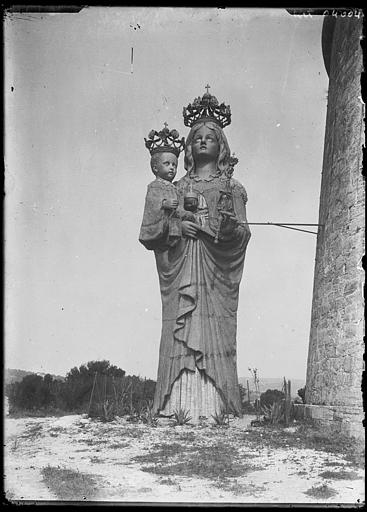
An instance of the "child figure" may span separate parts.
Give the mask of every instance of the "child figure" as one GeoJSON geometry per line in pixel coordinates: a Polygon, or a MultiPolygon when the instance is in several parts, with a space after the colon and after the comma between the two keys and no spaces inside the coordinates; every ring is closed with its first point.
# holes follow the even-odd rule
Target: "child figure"
{"type": "Polygon", "coordinates": [[[185,142],[183,137],[180,141],[177,130],[169,130],[165,122],[165,127],[159,132],[152,130],[149,134],[149,138],[144,141],[151,155],[151,168],[156,177],[154,181],[148,185],[142,224],[140,231],[139,240],[147,249],[162,251],[175,246],[182,237],[181,219],[192,219],[192,214],[178,209],[178,199],[176,187],[173,181],[176,176],[179,153],[183,150],[185,142]]]}

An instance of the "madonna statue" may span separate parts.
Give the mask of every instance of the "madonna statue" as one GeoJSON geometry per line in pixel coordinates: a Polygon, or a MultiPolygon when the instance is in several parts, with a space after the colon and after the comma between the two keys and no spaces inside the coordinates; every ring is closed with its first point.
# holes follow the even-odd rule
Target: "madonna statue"
{"type": "MultiPolygon", "coordinates": [[[[247,196],[244,187],[232,177],[233,167],[238,160],[231,156],[229,146],[223,130],[231,121],[230,107],[223,104],[219,105],[217,99],[208,92],[184,109],[184,123],[191,128],[185,147],[185,162],[186,175],[176,183],[178,199],[177,217],[181,228],[181,236],[175,245],[154,248],[159,277],[162,305],[162,326],[157,383],[154,404],[155,412],[165,416],[173,415],[176,410],[185,409],[195,422],[201,417],[208,418],[224,410],[238,416],[242,415],[238,381],[236,355],[236,336],[239,287],[243,271],[246,249],[250,236],[246,215],[247,196]],[[188,212],[191,216],[184,216],[181,212],[188,212]]],[[[168,222],[159,223],[163,230],[169,230],[168,222]]],[[[142,225],[140,241],[146,245],[143,239],[144,230],[142,225]]],[[[157,238],[162,239],[162,233],[153,232],[157,238]]]]}

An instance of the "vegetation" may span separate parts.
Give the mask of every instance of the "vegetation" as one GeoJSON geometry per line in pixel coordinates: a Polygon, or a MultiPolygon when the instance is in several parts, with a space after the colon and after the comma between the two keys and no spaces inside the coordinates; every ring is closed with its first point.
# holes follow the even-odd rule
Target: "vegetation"
{"type": "Polygon", "coordinates": [[[142,463],[147,463],[148,465],[141,467],[142,471],[148,472],[171,477],[176,476],[186,476],[209,479],[213,480],[218,486],[222,486],[224,479],[242,477],[250,471],[259,470],[260,468],[249,464],[245,458],[239,454],[237,448],[229,443],[220,441],[209,446],[196,444],[190,445],[183,445],[178,443],[164,444],[154,446],[155,450],[147,454],[134,457],[133,460],[142,463]]]}
{"type": "Polygon", "coordinates": [[[264,421],[273,425],[278,424],[283,420],[284,416],[284,404],[282,401],[278,401],[273,403],[269,406],[265,405],[262,407],[262,411],[264,414],[264,421]]]}
{"type": "MultiPolygon", "coordinates": [[[[35,372],[28,371],[17,369],[5,369],[4,374],[4,379],[6,384],[9,384],[15,382],[19,382],[27,375],[35,374],[35,372]]],[[[55,375],[52,375],[53,378],[57,380],[64,380],[64,377],[55,375]]],[[[45,374],[41,374],[42,378],[45,374]]]]}
{"type": "Polygon", "coordinates": [[[241,399],[242,413],[245,414],[251,415],[256,414],[256,410],[254,406],[249,400],[249,394],[247,389],[241,384],[239,384],[240,397],[241,399]]]}
{"type": "Polygon", "coordinates": [[[211,417],[214,419],[216,427],[217,426],[229,426],[229,414],[225,411],[227,410],[222,409],[220,413],[216,413],[211,417]]]}
{"type": "Polygon", "coordinates": [[[269,389],[260,395],[260,406],[263,407],[271,407],[274,403],[278,403],[279,402],[285,398],[285,396],[284,392],[276,389],[269,389]]]}
{"type": "Polygon", "coordinates": [[[305,492],[304,494],[306,494],[315,498],[322,499],[327,499],[337,494],[337,492],[326,484],[322,484],[324,485],[314,486],[306,491],[305,492]]]}
{"type": "Polygon", "coordinates": [[[333,434],[327,429],[321,429],[312,423],[303,422],[294,424],[295,429],[287,430],[280,425],[262,424],[260,428],[248,430],[244,436],[244,439],[249,446],[256,447],[281,448],[292,448],[317,450],[333,454],[338,454],[343,455],[350,468],[364,468],[365,460],[365,449],[364,442],[341,433],[334,432],[333,434]]]}
{"type": "Polygon", "coordinates": [[[151,410],[147,412],[147,404],[153,400],[155,388],[155,381],[135,376],[128,376],[124,370],[113,365],[108,361],[92,361],[70,370],[64,381],[59,380],[48,374],[43,377],[36,374],[27,375],[19,382],[13,382],[7,385],[6,389],[11,415],[23,410],[27,413],[40,415],[58,413],[62,411],[66,413],[87,413],[92,417],[99,418],[104,421],[111,421],[115,416],[124,414],[139,415],[145,407],[147,422],[153,421],[151,410]]]}
{"type": "Polygon", "coordinates": [[[257,412],[257,416],[256,420],[252,421],[250,425],[259,426],[263,424],[267,424],[276,425],[281,423],[287,426],[294,417],[294,410],[291,398],[291,382],[284,378],[283,385],[283,390],[281,391],[277,389],[269,389],[262,393],[258,401],[255,405],[257,412]],[[263,419],[259,418],[262,413],[263,419]]]}
{"type": "Polygon", "coordinates": [[[250,402],[242,402],[242,413],[246,415],[255,415],[256,413],[256,408],[254,404],[250,402]]]}
{"type": "Polygon", "coordinates": [[[255,389],[256,396],[255,405],[256,421],[260,421],[261,411],[259,398],[260,394],[260,380],[258,374],[258,370],[257,368],[253,368],[253,369],[249,367],[248,369],[253,377],[253,381],[255,389]]]}
{"type": "Polygon", "coordinates": [[[300,398],[301,398],[303,403],[307,403],[305,401],[305,394],[306,388],[305,386],[302,388],[298,389],[297,393],[300,398]]]}
{"type": "Polygon", "coordinates": [[[326,479],[341,480],[354,480],[362,478],[354,471],[347,471],[343,470],[333,471],[328,470],[323,472],[319,474],[319,476],[326,479]]]}
{"type": "Polygon", "coordinates": [[[156,427],[158,424],[158,418],[154,411],[153,404],[153,400],[145,400],[139,399],[138,403],[135,407],[129,408],[129,413],[127,417],[127,420],[132,423],[144,423],[152,427],[156,427]]]}
{"type": "Polygon", "coordinates": [[[180,408],[174,411],[174,418],[175,422],[174,424],[175,426],[180,425],[184,425],[190,422],[191,418],[192,419],[189,415],[190,411],[184,409],[180,407],[180,408]]]}
{"type": "Polygon", "coordinates": [[[63,382],[55,379],[49,373],[42,377],[36,374],[28,374],[19,382],[14,382],[6,386],[6,393],[9,399],[10,408],[29,410],[49,408],[50,409],[65,409],[64,393],[62,391],[63,382]]]}
{"type": "Polygon", "coordinates": [[[68,372],[65,383],[66,403],[67,410],[85,410],[86,405],[89,405],[89,412],[95,415],[96,410],[91,411],[91,408],[96,409],[104,417],[103,409],[113,393],[113,384],[115,379],[120,381],[125,375],[125,371],[115,366],[110,365],[109,361],[90,361],[85,365],[81,365],[79,368],[75,367],[68,372]]]}
{"type": "Polygon", "coordinates": [[[93,476],[68,469],[64,469],[57,467],[47,466],[41,471],[44,482],[51,492],[55,494],[58,499],[65,501],[78,501],[91,500],[97,493],[98,489],[96,480],[93,476]]]}

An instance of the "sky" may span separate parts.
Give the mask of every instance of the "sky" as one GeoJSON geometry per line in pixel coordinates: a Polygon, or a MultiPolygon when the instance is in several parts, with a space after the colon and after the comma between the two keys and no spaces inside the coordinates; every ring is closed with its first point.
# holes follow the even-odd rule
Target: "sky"
{"type": "MultiPolygon", "coordinates": [[[[224,129],[232,152],[240,159],[233,176],[245,186],[248,194],[247,214],[249,222],[317,223],[328,83],[321,52],[322,16],[292,16],[284,9],[89,7],[76,14],[8,14],[5,20],[5,323],[5,367],[64,375],[72,368],[93,360],[106,359],[130,374],[156,379],[161,325],[161,301],[154,255],[138,242],[147,184],[153,180],[144,139],[151,129],[161,130],[164,122],[186,137],[189,129],[183,125],[182,108],[204,93],[206,84],[210,84],[210,92],[232,108],[232,124],[224,129]]],[[[316,235],[273,226],[252,226],[240,290],[237,337],[238,376],[249,377],[249,368],[257,368],[260,377],[305,378],[309,338],[316,235]]],[[[181,155],[176,179],[185,174],[181,155]]]]}

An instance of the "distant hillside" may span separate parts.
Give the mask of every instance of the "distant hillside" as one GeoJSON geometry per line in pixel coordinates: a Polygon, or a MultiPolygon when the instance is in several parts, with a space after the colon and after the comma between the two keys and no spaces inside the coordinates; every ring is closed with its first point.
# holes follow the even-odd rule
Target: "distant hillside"
{"type": "MultiPolygon", "coordinates": [[[[268,389],[273,389],[282,390],[283,386],[283,378],[259,378],[259,385],[260,393],[264,392],[268,389]]],[[[292,381],[291,382],[291,396],[296,398],[298,389],[305,387],[305,379],[288,379],[292,381]]],[[[240,377],[238,382],[246,388],[248,379],[250,391],[250,395],[254,395],[255,388],[254,383],[252,377],[240,377]]]]}
{"type": "MultiPolygon", "coordinates": [[[[28,375],[35,374],[39,375],[43,377],[48,373],[38,373],[24,370],[16,369],[5,369],[5,385],[15,382],[21,382],[24,377],[28,375]]],[[[51,374],[54,379],[59,380],[65,380],[65,377],[60,376],[51,374]]]]}

